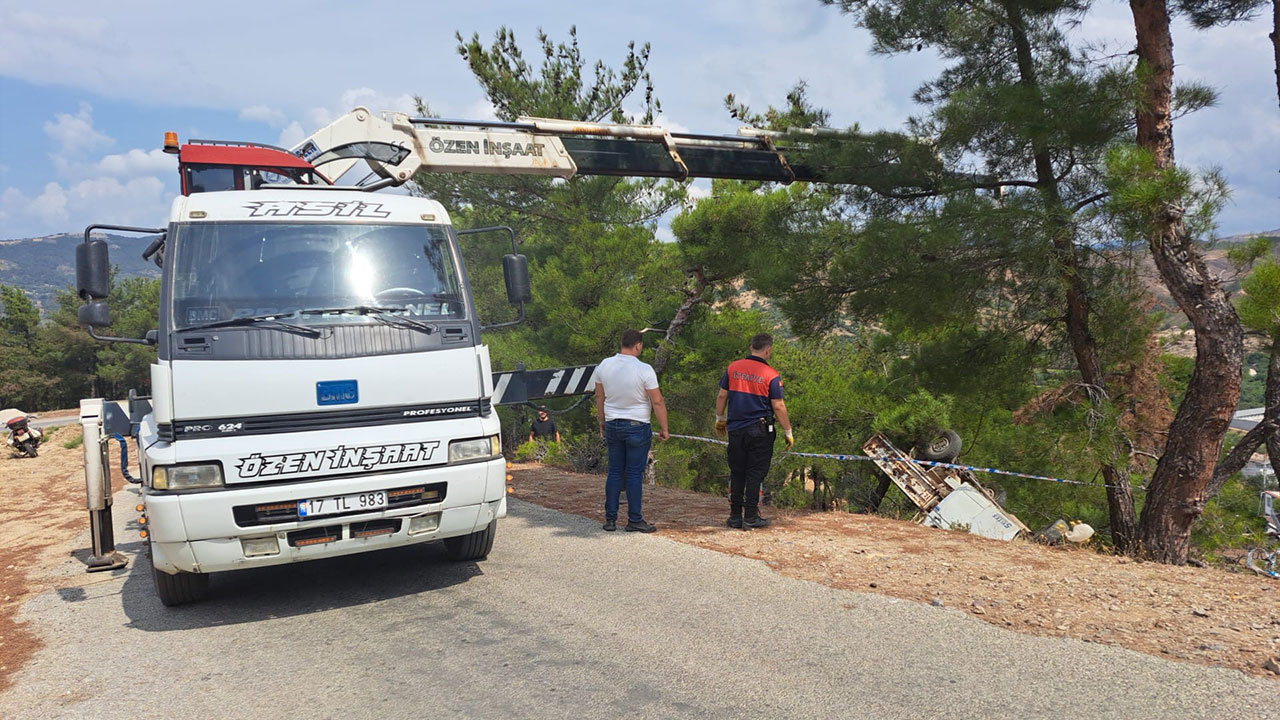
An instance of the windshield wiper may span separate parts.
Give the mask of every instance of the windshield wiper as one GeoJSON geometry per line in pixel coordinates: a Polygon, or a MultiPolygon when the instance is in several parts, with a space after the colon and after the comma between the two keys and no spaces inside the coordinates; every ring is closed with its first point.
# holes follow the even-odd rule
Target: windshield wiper
{"type": "Polygon", "coordinates": [[[285,331],[317,338],[322,337],[324,333],[319,329],[286,322],[278,318],[291,316],[295,313],[276,313],[260,315],[235,317],[223,320],[182,328],[182,331],[202,330],[228,327],[258,325],[264,325],[285,331]]]}
{"type": "Polygon", "coordinates": [[[299,311],[299,315],[352,314],[371,317],[376,321],[386,325],[416,329],[428,334],[438,332],[437,326],[399,314],[407,311],[403,308],[378,306],[372,305],[353,305],[349,306],[326,308],[312,308],[299,311]]]}

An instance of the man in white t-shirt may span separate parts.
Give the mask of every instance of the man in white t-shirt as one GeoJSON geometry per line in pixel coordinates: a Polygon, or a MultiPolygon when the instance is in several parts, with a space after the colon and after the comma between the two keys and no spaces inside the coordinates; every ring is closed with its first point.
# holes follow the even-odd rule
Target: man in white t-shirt
{"type": "Polygon", "coordinates": [[[639,360],[643,345],[641,332],[630,330],[623,331],[619,353],[603,360],[596,369],[595,402],[601,433],[608,445],[608,472],[605,489],[605,520],[603,530],[615,531],[620,493],[625,481],[628,509],[627,531],[649,533],[656,530],[655,526],[645,521],[642,514],[642,479],[652,439],[650,420],[651,414],[657,416],[660,428],[659,439],[665,442],[669,437],[667,412],[655,372],[650,365],[639,360]]]}

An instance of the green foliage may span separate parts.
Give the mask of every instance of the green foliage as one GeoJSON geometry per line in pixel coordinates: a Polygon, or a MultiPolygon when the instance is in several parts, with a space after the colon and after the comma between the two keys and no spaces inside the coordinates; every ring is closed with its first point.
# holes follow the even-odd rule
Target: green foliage
{"type": "MultiPolygon", "coordinates": [[[[156,353],[150,346],[99,343],[77,326],[76,311],[82,303],[70,288],[56,294],[57,305],[47,320],[40,322],[34,307],[20,290],[0,285],[0,297],[5,313],[0,323],[5,332],[0,337],[0,407],[18,407],[28,411],[73,407],[84,397],[123,398],[132,387],[144,392],[149,386],[150,367],[156,353]]],[[[139,338],[157,326],[159,283],[157,279],[134,277],[121,279],[113,272],[114,279],[108,301],[114,315],[113,334],[139,338]]]]}
{"type": "Polygon", "coordinates": [[[40,322],[39,310],[23,290],[15,286],[0,285],[0,307],[3,311],[3,316],[0,316],[0,328],[9,337],[29,344],[40,322]]]}
{"type": "Polygon", "coordinates": [[[1211,561],[1215,558],[1221,550],[1267,544],[1263,522],[1259,516],[1259,492],[1256,487],[1236,477],[1227,481],[1216,496],[1207,502],[1199,522],[1192,529],[1192,544],[1206,553],[1211,561]]]}
{"type": "Polygon", "coordinates": [[[1256,236],[1244,242],[1234,245],[1227,250],[1227,257],[1237,272],[1241,272],[1252,265],[1257,261],[1270,253],[1271,245],[1271,239],[1265,236],[1256,236]]]}
{"type": "Polygon", "coordinates": [[[1203,29],[1248,20],[1261,8],[1267,4],[1267,0],[1176,0],[1172,4],[1178,12],[1184,14],[1195,27],[1203,29]]]}
{"type": "Polygon", "coordinates": [[[82,446],[83,442],[83,438],[82,435],[76,435],[61,444],[66,449],[74,449],[82,446]]]}
{"type": "MultiPolygon", "coordinates": [[[[677,246],[657,241],[654,222],[684,199],[683,185],[659,180],[632,181],[607,177],[580,177],[564,182],[535,177],[422,174],[416,179],[418,191],[447,203],[458,227],[509,225],[517,230],[522,252],[529,257],[533,295],[525,325],[486,335],[495,369],[510,368],[520,361],[530,368],[593,363],[615,352],[623,328],[647,329],[644,359],[651,364],[669,323],[691,294],[695,301],[685,325],[675,334],[660,381],[671,412],[673,431],[709,417],[721,366],[744,351],[747,338],[764,328],[759,314],[713,305],[720,298],[714,284],[698,285],[692,268],[697,264],[677,246]]],[[[458,50],[501,118],[529,115],[580,120],[650,121],[659,106],[647,74],[648,49],[630,45],[618,71],[599,63],[590,65],[578,48],[574,31],[567,42],[556,43],[540,33],[538,64],[526,60],[512,33],[502,28],[491,47],[460,39],[458,50]],[[640,118],[620,114],[622,106],[642,108],[640,118]]],[[[463,252],[480,316],[487,322],[511,317],[503,291],[500,258],[505,249],[500,238],[482,235],[464,237],[463,252]]],[[[582,437],[594,435],[596,421],[587,411],[558,416],[560,430],[572,447],[554,451],[560,455],[575,451],[582,437]]],[[[506,437],[527,436],[528,419],[523,408],[501,409],[506,437]]]]}
{"type": "Polygon", "coordinates": [[[1171,204],[1180,204],[1185,208],[1183,218],[1188,239],[1204,241],[1211,237],[1215,228],[1215,218],[1230,195],[1224,178],[1215,170],[1194,174],[1176,166],[1157,169],[1151,152],[1135,145],[1118,144],[1106,154],[1104,182],[1110,195],[1106,207],[1124,237],[1145,242],[1157,242],[1161,239],[1151,237],[1151,228],[1160,226],[1158,220],[1171,204]]]}
{"type": "Polygon", "coordinates": [[[513,460],[516,462],[540,462],[546,454],[546,445],[545,441],[535,440],[527,440],[519,444],[513,452],[513,460]]]}
{"type": "Polygon", "coordinates": [[[619,123],[634,120],[623,110],[623,103],[638,91],[643,91],[642,123],[651,124],[655,115],[660,109],[647,68],[650,46],[646,42],[637,53],[635,42],[630,42],[619,71],[597,60],[588,79],[586,71],[587,63],[579,47],[576,28],[570,26],[568,42],[555,43],[542,30],[538,31],[539,50],[542,56],[541,67],[536,71],[526,60],[513,31],[503,27],[496,32],[493,44],[486,49],[475,32],[468,41],[456,33],[457,50],[481,85],[500,119],[512,121],[523,115],[599,122],[604,121],[619,123]]]}
{"type": "MultiPolygon", "coordinates": [[[[716,182],[711,196],[672,221],[683,251],[726,287],[751,289],[771,298],[793,331],[812,341],[846,334],[863,355],[834,382],[805,382],[802,366],[787,381],[861,410],[850,417],[793,394],[801,444],[808,441],[808,417],[818,417],[820,448],[839,449],[883,428],[905,445],[946,423],[966,437],[965,456],[976,462],[1077,479],[1094,479],[1103,464],[1129,471],[1131,412],[1139,401],[1119,385],[1081,391],[1075,367],[1097,367],[1110,378],[1136,372],[1159,318],[1150,312],[1133,253],[1159,204],[1173,195],[1194,199],[1191,223],[1205,237],[1225,192],[1218,176],[1159,172],[1128,148],[1138,81],[1130,63],[1072,47],[1068,30],[1088,7],[1082,2],[977,2],[962,6],[937,0],[831,1],[872,34],[880,53],[918,52],[928,45],[946,59],[947,67],[915,93],[927,111],[900,133],[851,132],[839,138],[805,136],[800,161],[850,185],[837,189],[716,182]],[[1013,413],[1038,396],[1047,398],[1035,412],[1013,413]],[[847,438],[831,437],[825,426],[849,433],[847,438]]],[[[1085,520],[1104,530],[1108,526],[1103,491],[1000,480],[1015,511],[1085,520]]],[[[820,463],[783,462],[770,475],[780,497],[795,499],[806,482],[816,486],[810,503],[822,505],[831,494],[858,505],[875,475],[820,463]]],[[[826,112],[811,106],[800,84],[781,107],[757,114],[727,98],[734,117],[773,130],[826,122],[826,112]]],[[[1214,101],[1206,87],[1180,88],[1180,111],[1192,111],[1214,101]]],[[[817,373],[834,350],[820,349],[817,373]]]]}
{"type": "Polygon", "coordinates": [[[1273,338],[1280,338],[1280,264],[1273,259],[1269,259],[1255,266],[1251,274],[1242,279],[1241,286],[1244,294],[1237,299],[1236,306],[1241,322],[1245,327],[1266,333],[1273,338]]]}
{"type": "Polygon", "coordinates": [[[541,463],[580,473],[602,473],[606,466],[606,449],[604,441],[598,434],[580,434],[572,438],[567,438],[558,443],[548,443],[541,463]]]}
{"type": "MultiPolygon", "coordinates": [[[[702,457],[701,447],[677,441],[669,441],[665,443],[656,443],[654,450],[654,474],[665,486],[687,490],[708,490],[707,484],[700,482],[699,469],[702,457]]],[[[727,466],[717,472],[712,468],[711,476],[724,475],[727,488],[727,466]]],[[[723,466],[723,450],[720,459],[723,466]]]]}

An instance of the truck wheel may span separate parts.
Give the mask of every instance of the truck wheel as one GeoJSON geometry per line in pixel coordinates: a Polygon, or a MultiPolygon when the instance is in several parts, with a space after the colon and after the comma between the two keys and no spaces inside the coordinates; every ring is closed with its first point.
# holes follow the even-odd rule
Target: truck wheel
{"type": "Polygon", "coordinates": [[[467,535],[448,538],[443,540],[449,558],[456,561],[472,561],[485,559],[492,548],[496,533],[497,520],[495,519],[484,529],[467,535]]]}
{"type": "Polygon", "coordinates": [[[925,459],[938,462],[952,463],[961,451],[961,437],[952,430],[943,430],[929,438],[928,442],[924,442],[919,445],[920,453],[925,459]]]}
{"type": "Polygon", "coordinates": [[[179,572],[172,575],[156,569],[153,564],[153,578],[156,592],[163,605],[170,607],[201,601],[207,597],[209,582],[209,575],[204,573],[179,572]]]}

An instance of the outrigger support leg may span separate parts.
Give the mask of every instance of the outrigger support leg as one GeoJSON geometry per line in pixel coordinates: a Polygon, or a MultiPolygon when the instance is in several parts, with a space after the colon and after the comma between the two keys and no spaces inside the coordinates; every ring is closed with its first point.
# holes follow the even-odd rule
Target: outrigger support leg
{"type": "Polygon", "coordinates": [[[97,572],[122,568],[127,565],[128,559],[116,550],[112,517],[112,498],[110,474],[108,460],[108,443],[110,436],[103,432],[103,401],[99,399],[81,400],[80,422],[82,430],[86,491],[86,504],[89,514],[92,551],[88,561],[87,572],[97,572]]]}

